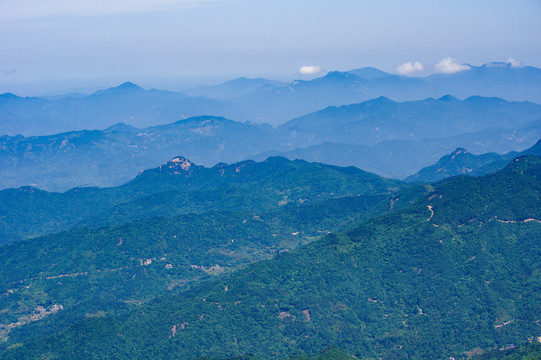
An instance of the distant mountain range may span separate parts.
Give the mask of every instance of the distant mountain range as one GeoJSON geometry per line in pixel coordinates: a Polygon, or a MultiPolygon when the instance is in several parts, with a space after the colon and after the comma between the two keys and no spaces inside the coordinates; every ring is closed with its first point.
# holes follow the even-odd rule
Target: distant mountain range
{"type": "Polygon", "coordinates": [[[47,97],[30,97],[24,98],[8,93],[0,95],[0,134],[11,135],[21,134],[26,136],[45,135],[76,130],[106,128],[120,122],[131,126],[143,128],[170,123],[188,117],[208,115],[221,116],[236,120],[279,125],[291,119],[331,106],[338,106],[357,103],[382,96],[398,101],[415,100],[440,97],[449,94],[459,98],[465,98],[473,96],[500,97],[509,100],[541,102],[541,69],[533,67],[515,67],[502,63],[491,63],[453,74],[437,74],[422,78],[414,78],[389,74],[374,68],[357,69],[346,72],[330,72],[322,77],[307,81],[297,80],[287,84],[271,80],[238,78],[216,86],[201,86],[186,90],[187,94],[153,89],[147,90],[129,82],[113,88],[102,90],[88,96],[74,95],[47,97]]]}
{"type": "Polygon", "coordinates": [[[106,128],[120,122],[131,125],[144,127],[168,123],[187,117],[203,114],[211,114],[218,115],[228,113],[228,105],[219,101],[205,98],[192,98],[180,93],[152,89],[145,90],[134,84],[128,82],[117,87],[99,91],[91,95],[85,96],[74,96],[47,98],[31,97],[22,98],[9,93],[0,95],[0,133],[11,135],[19,134],[30,135],[46,135],[69,131],[86,129],[90,130],[106,128]]]}
{"type": "MultiPolygon", "coordinates": [[[[0,316],[12,327],[0,329],[9,341],[0,351],[2,359],[78,359],[113,358],[121,359],[231,357],[248,354],[267,359],[282,359],[295,354],[316,354],[331,344],[361,359],[434,359],[459,357],[522,343],[539,336],[540,282],[539,272],[541,219],[541,157],[521,156],[496,173],[481,177],[457,177],[436,184],[405,189],[386,200],[387,210],[351,229],[323,237],[291,251],[278,252],[272,259],[238,267],[243,256],[276,248],[275,237],[264,235],[296,226],[292,213],[256,214],[206,213],[201,218],[188,216],[133,222],[125,226],[92,230],[80,229],[0,247],[2,304],[5,310],[0,316]],[[398,204],[410,195],[411,202],[394,208],[387,205],[398,204]],[[228,266],[239,270],[218,276],[228,266]],[[29,316],[19,315],[25,308],[16,304],[23,301],[29,316]]],[[[345,212],[318,212],[333,206],[319,202],[323,207],[305,213],[302,206],[296,209],[299,221],[315,231],[318,217],[328,224],[344,220],[355,205],[345,212]]],[[[146,174],[155,180],[187,176],[181,172],[196,168],[180,159],[146,174]]],[[[336,351],[337,360],[346,355],[336,351]]],[[[298,229],[291,236],[301,235],[298,229]]]]}
{"type": "Polygon", "coordinates": [[[189,96],[201,96],[212,99],[227,100],[233,100],[257,91],[265,87],[282,88],[287,87],[288,83],[261,78],[251,79],[243,77],[230,80],[222,84],[211,86],[202,85],[182,91],[189,96]]]}
{"type": "Polygon", "coordinates": [[[385,97],[375,99],[357,104],[332,107],[294,119],[282,125],[282,128],[294,133],[301,145],[313,145],[316,138],[318,143],[327,142],[363,145],[373,145],[382,141],[397,140],[417,140],[431,138],[451,137],[460,134],[477,132],[492,127],[517,128],[540,118],[540,105],[526,102],[520,103],[507,101],[497,98],[470,97],[464,100],[459,100],[451,96],[445,96],[438,99],[429,99],[417,101],[395,102],[385,97]]]}
{"type": "Polygon", "coordinates": [[[41,137],[0,137],[0,172],[11,188],[21,185],[32,185],[42,189],[65,190],[75,186],[106,186],[119,185],[131,179],[142,170],[157,166],[178,154],[182,154],[197,163],[207,165],[213,165],[221,161],[235,162],[242,159],[244,155],[261,152],[285,141],[278,138],[275,129],[267,125],[241,123],[217,117],[198,117],[180,121],[167,125],[139,129],[123,124],[118,124],[107,129],[90,131],[86,130],[41,137]]]}
{"type": "Polygon", "coordinates": [[[344,144],[326,142],[322,144],[299,148],[284,152],[276,151],[270,151],[251,157],[255,160],[261,160],[271,156],[281,156],[291,159],[301,159],[343,166],[348,166],[352,165],[388,177],[402,179],[414,174],[421,169],[437,162],[440,157],[451,152],[458,147],[467,148],[476,153],[480,154],[495,152],[521,151],[541,138],[541,121],[537,121],[518,129],[490,128],[479,132],[463,134],[451,137],[420,139],[422,140],[402,140],[384,141],[371,146],[344,144]]]}
{"type": "MultiPolygon", "coordinates": [[[[469,70],[453,74],[437,74],[424,78],[409,77],[389,74],[373,68],[358,69],[345,72],[332,71],[323,77],[308,81],[295,81],[286,86],[265,86],[254,92],[237,99],[238,103],[243,105],[251,115],[250,120],[259,122],[263,121],[273,124],[280,124],[292,118],[329,106],[338,106],[356,103],[383,96],[398,101],[418,100],[432,97],[437,98],[447,95],[464,98],[478,95],[488,97],[499,97],[509,100],[532,101],[541,104],[541,69],[533,67],[516,68],[504,63],[490,63],[479,67],[471,66],[469,70]]],[[[232,117],[237,120],[243,117],[232,117]]]]}
{"type": "Polygon", "coordinates": [[[211,166],[219,162],[231,163],[250,158],[260,160],[277,155],[293,159],[298,158],[343,166],[352,165],[387,177],[404,178],[437,161],[439,157],[461,146],[477,153],[522,151],[541,138],[541,105],[525,102],[509,102],[496,98],[472,97],[462,101],[447,95],[442,98],[407,102],[395,102],[383,97],[358,104],[328,108],[290,121],[278,127],[262,124],[237,122],[223,118],[207,116],[186,119],[170,124],[139,129],[125,124],[118,124],[103,130],[85,130],[38,137],[0,136],[0,188],[16,187],[29,185],[48,190],[63,191],[75,186],[115,186],[132,179],[139,171],[157,166],[179,153],[200,165],[211,166]]]}

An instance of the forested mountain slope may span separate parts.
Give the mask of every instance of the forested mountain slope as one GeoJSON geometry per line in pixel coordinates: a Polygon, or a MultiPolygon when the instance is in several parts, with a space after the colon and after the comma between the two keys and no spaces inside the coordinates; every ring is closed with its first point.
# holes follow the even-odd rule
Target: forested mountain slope
{"type": "Polygon", "coordinates": [[[56,358],[193,358],[204,355],[232,356],[248,353],[264,358],[283,358],[296,353],[316,353],[329,345],[334,345],[360,358],[378,358],[441,359],[460,356],[476,348],[490,349],[540,336],[541,286],[540,258],[541,254],[541,157],[526,156],[513,160],[504,170],[480,178],[456,177],[434,185],[430,193],[412,205],[369,220],[351,231],[326,237],[291,252],[281,254],[271,260],[259,262],[232,274],[194,287],[189,292],[154,300],[126,317],[90,318],[51,338],[38,339],[13,346],[1,355],[8,359],[51,357],[56,358]]]}
{"type": "Polygon", "coordinates": [[[458,148],[450,154],[443,157],[434,165],[422,169],[416,174],[412,175],[405,179],[405,181],[430,182],[436,182],[451,176],[462,175],[477,175],[475,176],[485,175],[505,167],[510,160],[522,155],[532,155],[541,156],[541,139],[535,145],[519,153],[515,152],[510,152],[505,154],[489,153],[476,155],[463,148],[458,148]]]}
{"type": "Polygon", "coordinates": [[[231,164],[218,164],[211,168],[201,167],[182,157],[176,157],[160,167],[144,171],[131,181],[119,187],[107,188],[75,188],[63,193],[52,193],[29,187],[0,191],[0,243],[67,229],[75,225],[94,226],[116,225],[137,219],[159,216],[172,216],[191,212],[199,213],[211,210],[250,210],[259,211],[268,210],[289,204],[307,204],[317,201],[345,196],[389,194],[406,185],[402,182],[384,178],[352,167],[344,168],[299,160],[291,161],[284,158],[274,157],[261,162],[247,161],[231,164]]]}

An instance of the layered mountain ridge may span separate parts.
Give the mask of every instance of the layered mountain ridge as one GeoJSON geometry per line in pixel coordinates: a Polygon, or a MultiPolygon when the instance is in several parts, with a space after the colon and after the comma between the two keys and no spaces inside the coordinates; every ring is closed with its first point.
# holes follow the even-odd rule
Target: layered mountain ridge
{"type": "Polygon", "coordinates": [[[400,76],[369,68],[330,72],[317,78],[286,83],[260,78],[239,78],[214,86],[200,86],[179,92],[143,88],[131,82],[93,93],[24,98],[9,93],[0,95],[0,191],[0,359],[101,359],[300,360],[491,359],[534,360],[541,340],[541,139],[541,69],[493,62],[482,66],[463,64],[460,72],[419,77],[400,76]]]}
{"type": "Polygon", "coordinates": [[[351,165],[389,177],[403,178],[437,161],[439,157],[460,146],[476,152],[498,152],[521,151],[541,138],[541,105],[525,102],[508,102],[502,99],[474,97],[463,100],[448,97],[399,103],[383,98],[341,107],[331,107],[290,121],[279,127],[252,123],[241,123],[221,117],[204,116],[180,120],[170,124],[140,129],[127,125],[118,124],[103,130],[85,130],[40,137],[0,136],[0,188],[29,185],[48,190],[63,191],[75,186],[113,186],[128,181],[143,169],[155,167],[180,153],[201,165],[210,166],[220,162],[232,163],[247,159],[263,160],[270,156],[278,155],[293,159],[298,158],[343,166],[351,165]]]}
{"type": "Polygon", "coordinates": [[[331,106],[338,106],[356,103],[383,96],[399,101],[406,101],[439,97],[450,94],[459,98],[466,98],[472,96],[499,97],[511,100],[541,102],[541,70],[534,67],[513,67],[506,64],[493,65],[487,64],[483,66],[470,66],[469,70],[451,74],[436,74],[422,78],[409,77],[389,74],[373,68],[356,69],[344,72],[332,71],[324,76],[311,80],[296,80],[288,84],[272,80],[239,78],[214,86],[202,86],[185,90],[188,95],[178,92],[153,89],[145,90],[135,84],[129,82],[85,96],[28,97],[24,98],[8,93],[0,95],[0,115],[4,121],[0,124],[0,134],[33,136],[85,129],[103,129],[121,121],[135,127],[147,127],[170,123],[182,118],[207,115],[222,116],[236,120],[279,125],[291,119],[331,106]]]}

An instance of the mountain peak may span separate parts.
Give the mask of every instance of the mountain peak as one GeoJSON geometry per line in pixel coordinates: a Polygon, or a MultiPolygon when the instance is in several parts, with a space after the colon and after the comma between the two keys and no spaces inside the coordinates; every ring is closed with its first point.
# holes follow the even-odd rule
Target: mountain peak
{"type": "Polygon", "coordinates": [[[112,87],[104,90],[100,90],[95,93],[95,95],[112,94],[131,94],[136,93],[145,92],[145,90],[139,86],[131,82],[126,82],[116,87],[112,87]]]}
{"type": "Polygon", "coordinates": [[[124,132],[129,131],[136,130],[137,128],[121,122],[119,122],[105,129],[105,131],[120,131],[124,132]]]}
{"type": "Polygon", "coordinates": [[[371,80],[384,78],[393,77],[394,75],[388,73],[373,67],[363,67],[365,68],[355,69],[349,70],[347,73],[360,77],[367,80],[371,80]]]}
{"type": "Polygon", "coordinates": [[[453,96],[448,94],[448,95],[441,96],[438,100],[444,102],[458,101],[458,99],[457,98],[453,96]]]}
{"type": "Polygon", "coordinates": [[[172,124],[175,125],[189,125],[193,126],[212,125],[216,125],[233,122],[233,121],[220,116],[203,115],[201,116],[196,116],[183,119],[177,121],[172,124]]]}
{"type": "Polygon", "coordinates": [[[271,81],[260,77],[258,78],[239,77],[234,79],[226,81],[226,82],[221,85],[232,84],[234,84],[247,85],[255,83],[268,83],[273,81],[271,81]]]}
{"type": "Polygon", "coordinates": [[[337,71],[331,71],[322,77],[321,77],[308,81],[310,83],[314,83],[312,82],[318,83],[322,82],[324,83],[339,84],[344,83],[364,81],[366,80],[354,74],[349,72],[337,71]]]}
{"type": "Polygon", "coordinates": [[[11,99],[20,98],[20,97],[10,92],[5,92],[7,93],[0,94],[0,99],[11,99]]]}
{"type": "Polygon", "coordinates": [[[327,78],[332,78],[341,79],[348,78],[353,75],[347,72],[333,71],[329,71],[325,76],[327,78]]]}
{"type": "Polygon", "coordinates": [[[367,101],[364,103],[377,104],[389,104],[394,102],[394,101],[385,96],[380,96],[378,97],[367,101]]]}
{"type": "Polygon", "coordinates": [[[116,89],[123,90],[143,90],[141,87],[131,82],[126,82],[116,87],[116,89]]]}
{"type": "Polygon", "coordinates": [[[192,168],[193,162],[192,162],[184,157],[180,156],[177,156],[170,160],[164,165],[161,166],[166,166],[171,169],[181,170],[184,171],[188,171],[192,168]]]}
{"type": "Polygon", "coordinates": [[[469,152],[464,148],[460,147],[456,149],[450,154],[454,160],[454,157],[460,154],[465,153],[463,154],[468,154],[469,152]]]}

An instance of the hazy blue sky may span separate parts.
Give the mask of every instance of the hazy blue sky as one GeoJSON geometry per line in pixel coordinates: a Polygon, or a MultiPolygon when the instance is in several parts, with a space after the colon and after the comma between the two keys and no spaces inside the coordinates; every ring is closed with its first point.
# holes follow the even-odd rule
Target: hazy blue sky
{"type": "Polygon", "coordinates": [[[284,80],[318,75],[302,75],[299,70],[305,65],[304,72],[339,70],[373,66],[389,72],[419,75],[431,73],[439,62],[441,72],[463,63],[478,65],[492,61],[506,61],[511,58],[520,63],[541,67],[541,0],[455,0],[451,1],[393,0],[370,1],[354,0],[108,0],[0,0],[0,93],[9,91],[22,95],[29,95],[91,89],[115,85],[125,81],[137,82],[143,86],[176,89],[195,83],[211,83],[239,76],[274,78],[284,80]]]}

